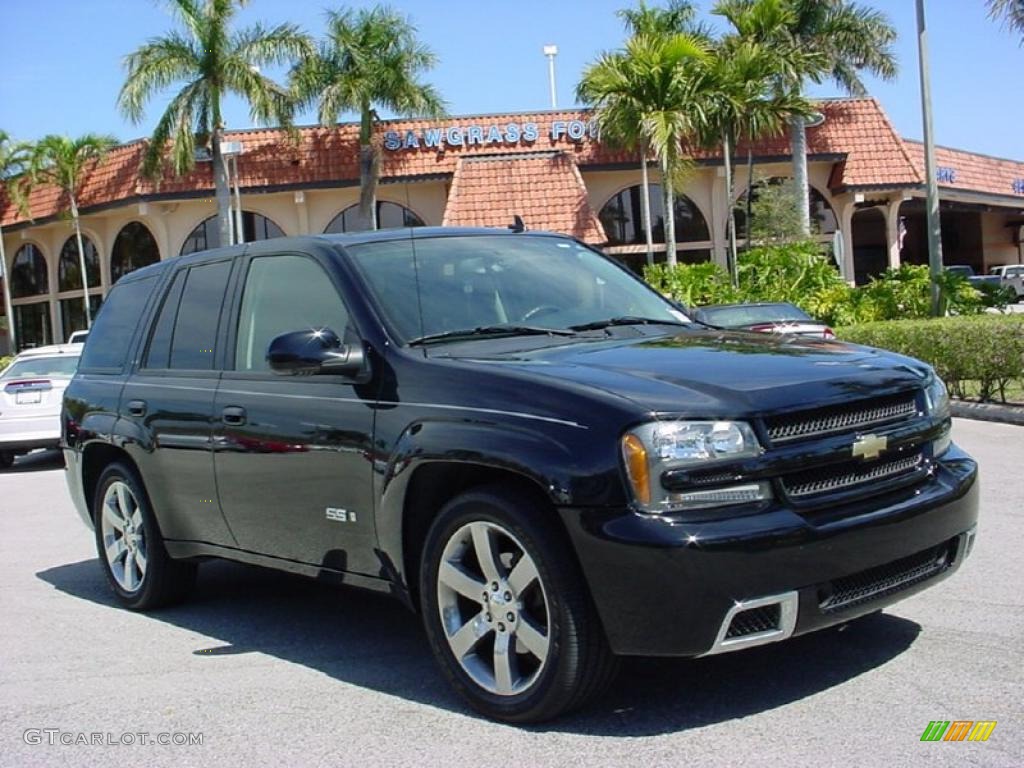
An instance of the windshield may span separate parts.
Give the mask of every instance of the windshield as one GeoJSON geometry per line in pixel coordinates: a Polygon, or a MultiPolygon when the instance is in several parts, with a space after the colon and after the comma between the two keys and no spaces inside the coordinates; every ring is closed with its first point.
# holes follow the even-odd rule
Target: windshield
{"type": "Polygon", "coordinates": [[[689,321],[685,315],[638,279],[595,252],[572,240],[553,236],[479,235],[384,241],[346,247],[394,331],[403,342],[484,329],[493,332],[496,326],[508,326],[509,333],[560,331],[617,319],[617,324],[652,322],[678,325],[689,321]]]}
{"type": "Polygon", "coordinates": [[[50,357],[33,357],[17,360],[0,375],[0,379],[6,379],[44,377],[72,377],[76,371],[79,359],[78,355],[63,355],[50,357]]]}
{"type": "Polygon", "coordinates": [[[710,324],[722,327],[740,327],[762,323],[806,321],[811,318],[794,305],[784,303],[768,305],[743,305],[724,307],[711,307],[702,309],[700,315],[701,319],[710,324]]]}

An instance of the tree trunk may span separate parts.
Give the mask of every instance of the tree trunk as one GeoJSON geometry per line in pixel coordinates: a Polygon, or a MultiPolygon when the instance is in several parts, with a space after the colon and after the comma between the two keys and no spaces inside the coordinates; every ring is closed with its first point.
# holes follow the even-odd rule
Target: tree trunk
{"type": "Polygon", "coordinates": [[[810,208],[807,157],[806,132],[803,117],[794,117],[791,122],[791,149],[794,173],[794,180],[800,225],[802,234],[806,237],[810,237],[810,208]]]}
{"type": "Polygon", "coordinates": [[[670,170],[667,157],[663,157],[662,162],[663,177],[662,182],[665,217],[665,238],[667,263],[671,267],[675,267],[677,263],[676,243],[674,213],[674,193],[671,182],[670,170]]]}
{"type": "Polygon", "coordinates": [[[221,142],[223,138],[223,126],[216,125],[212,134],[212,145],[213,167],[218,220],[219,241],[218,245],[222,247],[233,243],[230,191],[225,160],[221,152],[221,142]]]}
{"type": "Polygon", "coordinates": [[[3,297],[7,324],[8,338],[11,354],[17,354],[17,349],[14,312],[11,301],[10,282],[10,276],[6,258],[2,227],[0,227],[0,270],[3,283],[3,297]]]}
{"type": "Polygon", "coordinates": [[[748,173],[746,197],[745,250],[749,250],[752,246],[752,190],[754,182],[754,164],[753,159],[752,146],[748,145],[748,156],[747,160],[748,168],[748,173]]]}
{"type": "Polygon", "coordinates": [[[75,196],[73,189],[69,191],[70,205],[75,231],[78,250],[84,302],[84,310],[86,321],[86,328],[91,330],[91,311],[89,299],[89,289],[86,260],[84,252],[83,241],[81,230],[79,213],[75,196]]]}
{"type": "Polygon", "coordinates": [[[644,139],[641,144],[642,196],[642,216],[646,242],[646,260],[648,267],[654,264],[653,249],[653,234],[651,217],[649,176],[647,160],[648,152],[647,143],[644,139]]]}
{"type": "Polygon", "coordinates": [[[373,116],[369,105],[364,105],[361,113],[359,165],[360,169],[360,191],[359,214],[361,229],[377,230],[378,226],[377,215],[376,194],[379,175],[379,157],[372,142],[373,134],[373,116]]]}
{"type": "Polygon", "coordinates": [[[732,145],[728,129],[723,134],[723,148],[727,202],[727,225],[729,249],[727,256],[727,267],[734,286],[738,285],[737,252],[734,208],[732,194],[733,190],[732,145]]]}

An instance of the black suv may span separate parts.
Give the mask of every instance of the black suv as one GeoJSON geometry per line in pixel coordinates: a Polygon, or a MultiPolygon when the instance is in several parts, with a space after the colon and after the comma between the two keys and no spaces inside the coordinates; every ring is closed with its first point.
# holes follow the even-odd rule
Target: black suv
{"type": "Polygon", "coordinates": [[[552,717],[592,697],[613,675],[618,655],[700,656],[773,642],[867,614],[930,585],[957,568],[971,550],[977,514],[977,464],[951,442],[947,392],[928,366],[909,358],[835,342],[723,331],[698,324],[616,263],[573,239],[540,233],[425,228],[350,235],[271,240],[176,258],[136,271],[117,282],[99,314],[64,402],[63,429],[70,495],[95,535],[101,566],[123,605],[148,610],[184,596],[202,558],[227,558],[391,593],[421,614],[434,653],[450,683],[474,707],[492,717],[523,722],[552,717]]]}

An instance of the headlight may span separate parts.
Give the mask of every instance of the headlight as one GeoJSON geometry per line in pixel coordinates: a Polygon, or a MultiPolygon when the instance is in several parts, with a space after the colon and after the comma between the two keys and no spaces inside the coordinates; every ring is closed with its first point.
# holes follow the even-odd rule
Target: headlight
{"type": "MultiPolygon", "coordinates": [[[[948,392],[943,382],[937,375],[933,375],[932,381],[927,387],[925,393],[929,414],[944,421],[949,420],[951,416],[950,403],[948,392]]],[[[933,441],[933,457],[938,458],[947,451],[951,443],[951,429],[946,425],[941,436],[933,441]]]]}
{"type": "Polygon", "coordinates": [[[946,387],[942,381],[937,375],[933,375],[932,381],[926,389],[926,397],[929,413],[941,419],[945,419],[950,418],[950,402],[948,392],[946,387]]]}
{"type": "Polygon", "coordinates": [[[770,483],[762,482],[747,482],[742,484],[690,488],[679,491],[668,491],[660,482],[662,474],[669,469],[703,467],[725,462],[758,456],[762,450],[751,427],[744,422],[722,421],[665,421],[640,425],[623,436],[621,446],[627,476],[635,499],[647,512],[663,512],[673,510],[698,509],[763,501],[771,497],[770,483]]]}

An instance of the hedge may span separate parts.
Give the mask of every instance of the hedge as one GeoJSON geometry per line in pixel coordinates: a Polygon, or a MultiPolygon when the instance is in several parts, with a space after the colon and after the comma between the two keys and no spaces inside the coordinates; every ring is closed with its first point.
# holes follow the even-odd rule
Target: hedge
{"type": "Polygon", "coordinates": [[[0,373],[13,361],[13,356],[4,356],[0,355],[0,373]]]}
{"type": "Polygon", "coordinates": [[[1024,315],[987,315],[879,322],[839,328],[836,332],[842,340],[890,350],[923,360],[933,366],[955,397],[965,397],[974,390],[982,401],[998,400],[1006,403],[1007,387],[1024,385],[1024,315]]]}

